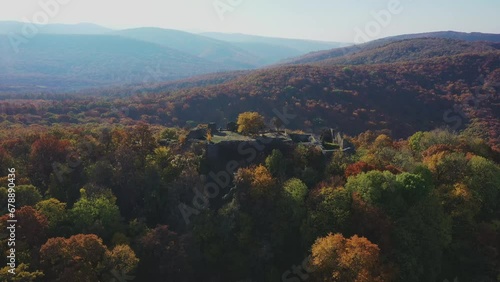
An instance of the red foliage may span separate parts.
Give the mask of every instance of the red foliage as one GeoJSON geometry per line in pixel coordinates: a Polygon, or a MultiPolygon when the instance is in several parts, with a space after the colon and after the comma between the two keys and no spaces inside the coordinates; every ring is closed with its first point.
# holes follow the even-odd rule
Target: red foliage
{"type": "Polygon", "coordinates": [[[50,175],[53,171],[54,166],[58,163],[65,163],[68,156],[70,142],[66,140],[60,140],[54,136],[50,135],[44,135],[33,143],[31,147],[31,152],[29,157],[30,163],[29,172],[33,184],[44,192],[48,186],[50,177],[50,175]]]}
{"type": "Polygon", "coordinates": [[[40,255],[43,269],[49,281],[99,281],[99,268],[97,267],[102,265],[107,249],[100,238],[93,234],[78,234],[67,239],[62,237],[54,238],[49,239],[40,249],[40,255]]]}
{"type": "Polygon", "coordinates": [[[46,232],[48,227],[48,221],[46,217],[30,206],[25,206],[15,212],[15,218],[9,218],[9,214],[0,217],[0,221],[3,223],[2,230],[6,223],[8,226],[7,219],[17,219],[16,228],[16,236],[18,240],[27,243],[27,245],[31,247],[40,246],[47,238],[46,232]]]}
{"type": "Polygon", "coordinates": [[[387,165],[384,169],[385,171],[389,171],[394,174],[399,174],[403,172],[398,168],[392,165],[387,165]]]}
{"type": "Polygon", "coordinates": [[[350,177],[351,176],[355,176],[361,173],[366,172],[373,170],[376,170],[375,166],[374,166],[362,161],[360,161],[350,165],[346,168],[345,173],[346,178],[350,177]]]}
{"type": "Polygon", "coordinates": [[[379,245],[384,253],[390,253],[391,239],[391,220],[382,210],[367,203],[355,192],[352,197],[352,202],[351,229],[352,227],[351,233],[366,237],[371,241],[379,245]]]}

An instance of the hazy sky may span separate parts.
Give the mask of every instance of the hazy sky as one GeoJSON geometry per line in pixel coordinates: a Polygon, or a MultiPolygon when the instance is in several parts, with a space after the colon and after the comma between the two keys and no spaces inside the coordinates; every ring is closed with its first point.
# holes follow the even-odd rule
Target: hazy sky
{"type": "Polygon", "coordinates": [[[90,22],[113,28],[124,28],[146,26],[152,26],[193,31],[211,31],[253,34],[269,36],[349,42],[354,42],[359,28],[372,39],[393,35],[441,30],[472,31],[500,33],[500,0],[321,0],[145,0],[0,0],[0,20],[31,21],[44,12],[39,3],[60,2],[60,9],[50,16],[50,23],[69,23],[90,22]],[[391,15],[390,21],[385,17],[376,21],[374,13],[382,10],[391,15]],[[217,2],[221,10],[217,12],[213,5],[217,2]],[[396,8],[388,9],[390,3],[396,8]],[[371,34],[366,32],[366,27],[371,34]]]}

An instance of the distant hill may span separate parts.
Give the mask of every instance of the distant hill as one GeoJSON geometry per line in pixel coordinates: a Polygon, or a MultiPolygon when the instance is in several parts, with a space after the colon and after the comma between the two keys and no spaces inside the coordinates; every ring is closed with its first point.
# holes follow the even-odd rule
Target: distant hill
{"type": "Polygon", "coordinates": [[[9,42],[11,33],[20,33],[25,23],[15,22],[0,22],[0,92],[16,93],[35,92],[65,92],[90,88],[109,87],[132,85],[121,89],[134,89],[147,87],[150,91],[164,91],[189,87],[198,87],[223,83],[239,78],[243,71],[235,75],[221,72],[236,70],[250,70],[262,67],[272,67],[281,60],[281,65],[315,64],[320,66],[395,63],[464,54],[494,52],[499,49],[500,35],[475,33],[440,32],[397,36],[352,46],[342,43],[268,37],[238,34],[209,33],[195,34],[181,31],[156,28],[139,28],[118,31],[87,23],[72,25],[51,24],[40,26],[40,33],[26,43],[21,44],[19,54],[13,53],[9,42]],[[197,76],[213,73],[211,77],[197,78],[197,76]],[[179,78],[183,81],[171,83],[179,78]]]}
{"type": "Polygon", "coordinates": [[[279,38],[240,34],[233,34],[210,32],[201,33],[201,34],[218,40],[229,42],[263,59],[263,64],[271,64],[289,58],[315,51],[325,50],[349,45],[351,44],[346,43],[319,41],[296,39],[279,38]]]}
{"type": "Polygon", "coordinates": [[[111,96],[121,96],[119,97],[146,94],[152,94],[160,92],[175,91],[185,89],[223,84],[243,76],[247,75],[253,71],[249,70],[245,70],[243,71],[234,71],[220,72],[201,75],[179,80],[169,81],[164,81],[153,83],[148,82],[119,86],[114,86],[102,88],[84,89],[78,92],[79,94],[84,95],[111,96]]]}
{"type": "Polygon", "coordinates": [[[225,65],[234,69],[245,69],[256,68],[261,64],[258,57],[238,47],[226,42],[199,35],[181,31],[157,28],[139,28],[116,31],[113,34],[157,44],[202,58],[225,65]]]}
{"type": "Polygon", "coordinates": [[[231,42],[262,43],[271,45],[286,46],[290,48],[295,49],[301,52],[310,52],[315,50],[319,50],[330,49],[336,47],[342,46],[349,45],[348,43],[330,42],[326,41],[321,41],[298,39],[278,38],[253,35],[239,34],[234,34],[211,32],[203,32],[202,35],[224,41],[231,42]]]}
{"type": "Polygon", "coordinates": [[[259,63],[261,66],[271,65],[285,59],[296,57],[304,54],[309,52],[303,52],[288,46],[257,42],[232,42],[233,45],[238,47],[259,58],[260,58],[259,63]]]}
{"type": "Polygon", "coordinates": [[[236,41],[219,40],[208,36],[176,30],[157,28],[138,28],[122,30],[114,30],[90,23],[33,25],[29,23],[10,21],[0,21],[0,92],[4,93],[46,92],[64,92],[90,88],[131,85],[142,85],[150,83],[167,83],[172,80],[210,73],[232,70],[248,70],[274,64],[285,58],[300,56],[310,51],[335,47],[336,43],[239,35],[236,41]],[[21,40],[19,54],[13,54],[9,44],[14,36],[21,40]],[[36,28],[36,35],[32,38],[27,38],[22,33],[28,26],[36,28]],[[162,66],[162,70],[157,70],[158,66],[162,66]]]}
{"type": "Polygon", "coordinates": [[[352,54],[320,61],[314,64],[329,65],[349,65],[372,64],[389,63],[413,61],[438,57],[472,53],[492,52],[500,49],[500,43],[478,42],[469,42],[460,40],[437,38],[416,38],[386,43],[388,44],[373,48],[367,48],[352,54]]]}
{"type": "Polygon", "coordinates": [[[169,48],[155,44],[116,36],[104,35],[59,35],[39,34],[25,44],[20,44],[19,53],[15,53],[10,45],[8,36],[0,36],[0,83],[3,89],[10,89],[17,92],[42,90],[49,91],[61,91],[76,90],[81,88],[144,82],[150,83],[178,79],[201,74],[227,70],[227,67],[169,48]]]}
{"type": "Polygon", "coordinates": [[[496,82],[500,77],[500,50],[490,52],[465,54],[389,64],[379,64],[352,66],[348,68],[341,66],[323,66],[303,65],[278,67],[255,71],[219,85],[186,89],[160,95],[158,103],[173,102],[172,116],[176,117],[176,124],[180,125],[189,120],[204,122],[211,121],[222,123],[226,120],[234,120],[241,111],[257,111],[270,118],[276,115],[275,110],[282,111],[284,106],[288,107],[288,112],[297,116],[286,127],[307,130],[311,130],[325,126],[336,127],[349,134],[357,134],[369,129],[374,130],[390,129],[394,137],[405,137],[419,130],[429,130],[443,126],[457,126],[455,120],[460,117],[456,107],[462,107],[466,116],[460,119],[460,127],[471,121],[482,126],[489,135],[492,144],[500,144],[500,102],[497,94],[500,88],[496,82]],[[479,103],[466,103],[467,99],[474,99],[479,103]],[[482,93],[480,97],[472,98],[475,92],[482,93]]]}
{"type": "Polygon", "coordinates": [[[500,34],[494,34],[475,32],[470,33],[450,31],[440,31],[438,32],[433,32],[413,34],[409,34],[390,37],[386,38],[386,40],[400,40],[404,39],[425,38],[429,37],[432,38],[444,38],[460,40],[469,41],[484,41],[495,42],[500,43],[500,34]]]}
{"type": "MultiPolygon", "coordinates": [[[[81,34],[79,35],[88,34],[104,34],[109,32],[113,30],[95,24],[87,23],[80,23],[78,24],[49,24],[45,25],[29,24],[29,25],[33,25],[37,28],[39,33],[50,34],[81,34]]],[[[10,33],[23,34],[22,31],[24,26],[28,25],[27,23],[18,22],[12,21],[0,21],[0,34],[8,34],[10,33]]]]}
{"type": "MultiPolygon", "coordinates": [[[[296,57],[314,51],[329,49],[347,45],[342,43],[266,37],[240,34],[206,33],[198,34],[177,30],[149,27],[115,30],[89,23],[81,23],[79,24],[60,24],[34,25],[40,34],[46,34],[107,35],[118,35],[129,38],[157,44],[224,65],[231,69],[252,69],[276,63],[284,59],[296,57]]],[[[28,23],[9,21],[0,21],[0,34],[22,34],[22,30],[28,23]]]]}
{"type": "MultiPolygon", "coordinates": [[[[306,64],[324,61],[345,56],[352,56],[359,53],[364,52],[385,46],[391,43],[401,41],[412,39],[438,38],[441,39],[451,39],[474,42],[475,41],[488,41],[492,43],[496,42],[496,43],[500,42],[500,34],[469,33],[453,32],[435,32],[431,33],[427,33],[403,35],[385,38],[368,42],[363,44],[356,45],[315,52],[287,60],[282,63],[287,64],[306,64]]],[[[431,43],[435,51],[440,48],[444,50],[448,48],[451,43],[459,41],[417,41],[412,42],[418,44],[431,43]],[[436,46],[439,42],[443,42],[443,46],[436,46]]],[[[447,52],[454,55],[461,48],[452,48],[452,51],[444,51],[443,54],[447,52]]],[[[467,44],[463,42],[459,44],[467,44]]],[[[341,59],[338,61],[346,61],[341,59]]]]}

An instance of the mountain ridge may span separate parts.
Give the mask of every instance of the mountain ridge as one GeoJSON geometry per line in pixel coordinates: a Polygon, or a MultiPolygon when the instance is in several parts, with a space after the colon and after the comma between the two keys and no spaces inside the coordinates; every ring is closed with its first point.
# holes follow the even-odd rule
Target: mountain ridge
{"type": "Polygon", "coordinates": [[[320,51],[311,53],[284,61],[278,64],[299,64],[314,63],[320,61],[351,55],[364,50],[377,48],[394,42],[413,39],[432,38],[451,39],[476,42],[474,41],[488,41],[487,39],[495,38],[494,40],[489,42],[500,42],[500,34],[474,33],[474,37],[470,37],[470,33],[448,31],[446,32],[436,32],[400,35],[388,37],[367,42],[366,43],[320,51]]]}

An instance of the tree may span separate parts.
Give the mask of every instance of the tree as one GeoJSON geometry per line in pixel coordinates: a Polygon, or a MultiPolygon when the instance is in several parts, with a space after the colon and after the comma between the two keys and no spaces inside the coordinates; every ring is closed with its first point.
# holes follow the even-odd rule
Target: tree
{"type": "Polygon", "coordinates": [[[76,281],[80,282],[89,281],[99,281],[102,274],[105,270],[104,260],[106,255],[107,249],[100,238],[93,234],[78,234],[67,239],[62,237],[52,238],[47,241],[40,249],[40,255],[42,268],[46,276],[49,281],[76,281]]]}
{"type": "Polygon", "coordinates": [[[256,134],[260,132],[261,130],[265,128],[265,124],[264,117],[258,113],[256,112],[245,112],[243,113],[239,114],[237,123],[238,125],[238,132],[244,134],[256,134]]]}
{"type": "Polygon", "coordinates": [[[396,176],[387,171],[383,172],[377,171],[368,171],[370,172],[360,174],[353,177],[349,177],[345,187],[348,191],[357,192],[366,202],[380,206],[384,206],[386,203],[388,207],[397,203],[392,202],[389,195],[397,190],[396,176]]]}
{"type": "Polygon", "coordinates": [[[13,167],[14,163],[14,159],[12,157],[4,148],[0,147],[0,171],[3,172],[7,171],[7,169],[13,167]]]}
{"type": "Polygon", "coordinates": [[[306,213],[305,204],[305,199],[308,193],[308,188],[301,180],[296,178],[292,178],[287,181],[283,184],[284,198],[277,204],[282,206],[283,212],[287,218],[282,218],[283,221],[287,221],[289,225],[292,224],[292,221],[300,223],[304,218],[306,213]]]}
{"type": "Polygon", "coordinates": [[[44,200],[37,203],[35,207],[37,211],[46,217],[48,221],[48,226],[50,231],[54,232],[58,225],[65,220],[67,216],[66,211],[66,203],[61,202],[58,200],[53,198],[49,198],[51,199],[44,200]]]}
{"type": "Polygon", "coordinates": [[[424,137],[424,132],[420,131],[414,134],[408,139],[409,145],[412,151],[417,152],[421,152],[422,148],[421,142],[423,137],[424,137]]]}
{"type": "Polygon", "coordinates": [[[31,152],[29,158],[29,170],[31,182],[44,194],[48,187],[50,179],[50,175],[54,172],[54,168],[59,164],[65,163],[68,156],[70,142],[66,140],[61,140],[51,135],[46,135],[35,141],[31,147],[31,152]]]}
{"type": "Polygon", "coordinates": [[[417,174],[403,173],[396,176],[396,180],[400,185],[401,192],[404,199],[409,206],[413,205],[427,196],[430,192],[432,188],[432,183],[428,182],[425,178],[417,174]]]}
{"type": "Polygon", "coordinates": [[[312,191],[307,201],[307,217],[301,229],[305,241],[305,245],[310,245],[317,237],[326,235],[331,232],[343,232],[347,230],[351,213],[351,204],[352,200],[351,195],[346,189],[342,188],[334,189],[330,187],[324,187],[319,189],[312,191]]]}
{"type": "Polygon", "coordinates": [[[38,281],[44,276],[43,272],[39,271],[40,270],[30,271],[29,266],[29,265],[22,263],[20,263],[16,268],[14,276],[13,274],[8,272],[10,268],[9,266],[4,267],[0,269],[0,281],[21,282],[33,282],[38,281]]]}
{"type": "Polygon", "coordinates": [[[468,161],[464,153],[451,152],[443,151],[429,156],[424,158],[424,162],[432,172],[435,180],[435,184],[454,184],[461,181],[465,179],[470,172],[470,166],[468,165],[468,161]]]}
{"type": "Polygon", "coordinates": [[[286,171],[286,162],[283,155],[281,151],[277,149],[274,149],[270,155],[266,158],[265,163],[266,167],[273,176],[279,178],[284,177],[284,175],[286,171]]]}
{"type": "MultiPolygon", "coordinates": [[[[9,243],[15,243],[15,245],[8,245],[7,240],[8,236],[3,237],[0,241],[1,245],[0,250],[3,253],[11,248],[15,248],[16,263],[24,263],[33,266],[38,264],[38,251],[40,247],[47,238],[47,230],[48,226],[47,219],[40,213],[30,206],[25,206],[15,212],[15,220],[17,220],[15,232],[15,241],[9,243]]],[[[9,214],[6,214],[0,217],[0,230],[5,230],[2,235],[8,232],[7,227],[11,224],[6,221],[10,219],[9,214]]],[[[1,260],[5,259],[5,255],[1,260]]]]}
{"type": "Polygon", "coordinates": [[[162,225],[153,229],[140,239],[140,256],[139,271],[138,275],[145,281],[191,281],[189,276],[192,274],[187,258],[186,247],[182,239],[175,233],[169,230],[168,226],[162,225]]]}
{"type": "Polygon", "coordinates": [[[107,187],[112,187],[113,183],[113,179],[114,169],[113,165],[107,160],[100,160],[86,167],[86,173],[89,179],[89,182],[107,187]]]}
{"type": "Polygon", "coordinates": [[[330,234],[328,236],[317,239],[311,248],[312,256],[311,264],[315,270],[311,275],[318,281],[361,282],[375,282],[390,281],[390,277],[386,267],[382,264],[379,253],[380,251],[379,247],[363,237],[354,236],[347,239],[340,234],[330,234]]]}
{"type": "Polygon", "coordinates": [[[392,219],[382,210],[364,201],[357,193],[353,193],[352,197],[351,216],[349,220],[349,230],[348,234],[356,234],[365,237],[374,243],[380,246],[382,250],[386,253],[391,250],[391,234],[393,227],[392,219]]]}
{"type": "Polygon", "coordinates": [[[331,160],[327,167],[326,172],[327,170],[327,175],[332,176],[342,176],[347,173],[346,169],[347,169],[351,162],[351,159],[348,155],[341,151],[337,151],[333,153],[331,160]]]}
{"type": "Polygon", "coordinates": [[[140,123],[135,126],[127,136],[125,140],[124,140],[128,147],[133,150],[140,153],[145,156],[153,151],[156,146],[156,142],[153,136],[150,128],[148,124],[144,123],[140,123]]]}
{"type": "Polygon", "coordinates": [[[300,180],[295,178],[292,178],[285,182],[283,187],[286,194],[289,197],[294,201],[294,203],[299,205],[303,204],[306,196],[307,196],[308,190],[307,186],[300,180]]]}
{"type": "Polygon", "coordinates": [[[133,250],[127,245],[116,245],[111,251],[106,253],[105,262],[109,269],[118,273],[123,274],[132,273],[136,268],[138,264],[139,260],[133,250]]]}
{"type": "Polygon", "coordinates": [[[18,221],[16,232],[17,230],[17,238],[26,242],[30,247],[38,246],[46,240],[46,233],[48,226],[48,222],[46,217],[42,214],[30,206],[25,206],[16,212],[16,218],[18,221]]]}
{"type": "Polygon", "coordinates": [[[424,132],[422,135],[418,134],[414,137],[413,142],[414,146],[421,151],[425,151],[430,147],[438,144],[451,146],[458,145],[459,141],[458,135],[448,130],[437,129],[429,132],[424,132]]]}
{"type": "Polygon", "coordinates": [[[75,204],[71,210],[70,215],[73,225],[77,232],[88,233],[94,233],[102,236],[103,239],[110,241],[114,233],[119,231],[121,227],[121,218],[119,210],[115,203],[116,199],[113,197],[106,196],[88,197],[86,193],[85,189],[81,189],[82,196],[75,204]]]}
{"type": "Polygon", "coordinates": [[[326,166],[325,157],[322,151],[317,147],[310,146],[306,146],[300,143],[294,150],[292,155],[293,161],[291,167],[293,168],[294,176],[301,179],[308,187],[312,188],[318,183],[321,178],[326,166]]]}
{"type": "Polygon", "coordinates": [[[478,195],[480,200],[482,203],[482,214],[487,218],[494,218],[494,215],[500,214],[500,167],[493,162],[482,157],[474,156],[469,160],[470,173],[470,177],[468,177],[468,187],[478,195]]]}
{"type": "Polygon", "coordinates": [[[372,147],[375,149],[380,149],[384,147],[391,147],[393,146],[393,142],[391,138],[388,136],[384,134],[382,134],[378,136],[377,137],[374,141],[372,147]]]}
{"type": "Polygon", "coordinates": [[[395,175],[388,171],[371,171],[366,173],[362,173],[356,176],[349,178],[346,184],[346,189],[352,192],[358,193],[361,198],[367,202],[383,209],[392,217],[396,218],[402,216],[405,210],[427,197],[433,185],[424,177],[418,174],[404,173],[395,175]]]}
{"type": "Polygon", "coordinates": [[[166,128],[161,132],[160,137],[161,139],[172,140],[178,140],[178,135],[179,137],[178,130],[179,129],[171,128],[166,128]]]}
{"type": "Polygon", "coordinates": [[[376,169],[375,166],[374,166],[362,161],[360,161],[349,165],[345,170],[345,177],[347,178],[351,176],[355,176],[364,172],[368,172],[376,169]]]}
{"type": "Polygon", "coordinates": [[[482,200],[478,195],[463,183],[457,183],[454,185],[441,185],[438,189],[439,197],[441,198],[443,207],[448,215],[456,222],[461,225],[470,224],[475,224],[475,220],[481,209],[482,200]]]}
{"type": "Polygon", "coordinates": [[[396,221],[392,234],[393,249],[390,256],[395,258],[393,261],[397,264],[399,271],[400,281],[416,282],[421,281],[437,281],[442,270],[443,252],[448,249],[451,239],[451,222],[446,214],[444,214],[440,201],[434,195],[428,195],[424,200],[420,201],[415,205],[406,209],[403,215],[396,221]]]}
{"type": "Polygon", "coordinates": [[[250,196],[254,199],[269,198],[273,198],[277,191],[273,188],[275,188],[276,183],[271,174],[265,166],[260,165],[256,167],[242,168],[237,171],[235,177],[235,182],[238,186],[242,186],[243,189],[248,191],[250,196]]]}
{"type": "Polygon", "coordinates": [[[32,185],[20,185],[16,187],[16,199],[17,207],[29,206],[33,206],[38,203],[42,199],[42,195],[40,193],[37,189],[37,188],[32,185]]]}

